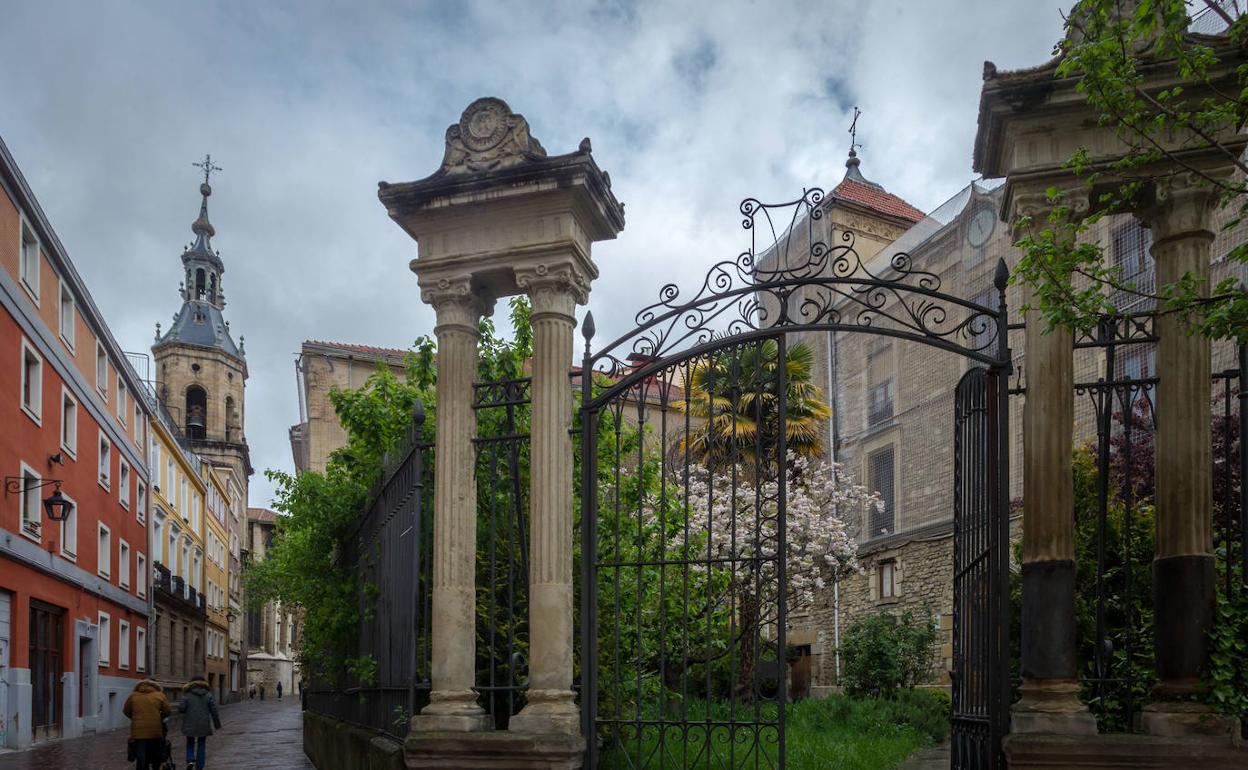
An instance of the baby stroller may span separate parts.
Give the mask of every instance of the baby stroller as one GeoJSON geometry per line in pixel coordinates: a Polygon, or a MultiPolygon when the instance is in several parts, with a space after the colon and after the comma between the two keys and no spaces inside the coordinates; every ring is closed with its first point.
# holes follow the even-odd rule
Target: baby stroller
{"type": "Polygon", "coordinates": [[[174,759],[172,743],[168,736],[169,730],[169,718],[162,719],[162,727],[163,749],[161,759],[160,770],[177,770],[174,759]]]}

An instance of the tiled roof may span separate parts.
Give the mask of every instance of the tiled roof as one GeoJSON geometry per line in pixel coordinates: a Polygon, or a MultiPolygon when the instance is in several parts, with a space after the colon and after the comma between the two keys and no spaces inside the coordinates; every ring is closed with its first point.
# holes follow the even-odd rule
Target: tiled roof
{"type": "Polygon", "coordinates": [[[831,197],[860,205],[878,212],[912,222],[918,222],[924,218],[924,213],[899,197],[885,191],[876,185],[861,182],[846,178],[832,190],[831,197]]]}
{"type": "Polygon", "coordinates": [[[376,356],[403,358],[410,351],[373,346],[315,340],[307,340],[304,344],[318,346],[376,356]]]}
{"type": "Polygon", "coordinates": [[[247,517],[250,520],[265,521],[276,521],[277,515],[274,511],[264,508],[248,507],[247,512],[247,517]]]}

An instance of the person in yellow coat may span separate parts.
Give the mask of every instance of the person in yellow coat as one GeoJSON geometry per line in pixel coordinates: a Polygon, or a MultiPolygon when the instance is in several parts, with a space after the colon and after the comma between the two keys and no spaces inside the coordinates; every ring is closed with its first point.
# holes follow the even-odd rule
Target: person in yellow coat
{"type": "Polygon", "coordinates": [[[144,679],[136,685],[124,704],[123,712],[130,720],[130,739],[133,743],[133,755],[137,770],[158,770],[163,762],[165,744],[164,719],[172,714],[172,709],[159,684],[149,679],[144,679]]]}

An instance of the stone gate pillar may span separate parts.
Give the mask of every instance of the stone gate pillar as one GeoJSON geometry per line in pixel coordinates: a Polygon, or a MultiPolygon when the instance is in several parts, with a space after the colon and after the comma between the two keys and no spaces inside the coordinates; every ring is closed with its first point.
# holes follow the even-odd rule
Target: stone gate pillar
{"type": "MultiPolygon", "coordinates": [[[[1208,709],[1189,702],[1198,691],[1200,675],[1208,657],[1207,635],[1213,624],[1216,585],[1212,530],[1211,347],[1208,339],[1190,333],[1181,318],[1165,312],[1156,317],[1158,385],[1156,391],[1155,477],[1156,533],[1153,584],[1156,674],[1153,704],[1145,709],[1144,722],[1147,731],[1160,735],[1202,732],[1202,722],[1219,731],[1224,725],[1210,718],[1208,709]]],[[[1139,213],[1152,232],[1157,287],[1177,282],[1187,273],[1200,282],[1206,296],[1209,289],[1211,246],[1214,239],[1213,214],[1219,191],[1192,171],[1156,181],[1153,199],[1139,213]]]]}
{"type": "Polygon", "coordinates": [[[442,168],[423,180],[398,184],[380,183],[379,197],[394,220],[420,244],[412,265],[425,299],[438,311],[438,394],[435,505],[434,689],[430,704],[413,722],[405,750],[408,767],[579,768],[584,746],[572,684],[573,657],[572,494],[573,453],[569,432],[573,411],[571,376],[576,304],[586,302],[591,281],[599,275],[591,254],[593,242],[614,238],[624,226],[623,207],[611,193],[609,176],[595,164],[588,138],[573,153],[551,156],[529,132],[527,121],[496,97],[475,100],[447,131],[442,168]],[[475,423],[471,414],[472,382],[477,363],[476,324],[496,299],[527,292],[533,304],[532,422],[529,684],[526,708],[512,718],[508,732],[493,732],[472,691],[475,629],[475,486],[472,441],[475,423]]]}
{"type": "MultiPolygon", "coordinates": [[[[1074,415],[1073,338],[1071,330],[1057,327],[1046,333],[1046,321],[1038,310],[1030,309],[1025,312],[1025,364],[1026,394],[1023,413],[1023,536],[1021,644],[1022,697],[1011,711],[1011,732],[1019,733],[1097,734],[1096,720],[1078,698],[1075,613],[1074,489],[1072,456],[1074,415]]],[[[1054,206],[1042,190],[1014,193],[1009,221],[1028,216],[1036,228],[1044,228],[1054,206]]],[[[1081,212],[1087,209],[1088,197],[1085,189],[1073,188],[1064,193],[1060,204],[1081,212]]],[[[1023,304],[1035,305],[1035,297],[1028,292],[1023,304]]]]}
{"type": "Polygon", "coordinates": [[[571,429],[574,395],[569,372],[574,353],[575,304],[587,301],[589,276],[581,272],[573,259],[552,265],[545,263],[517,271],[517,283],[528,292],[532,305],[533,348],[531,455],[531,538],[529,603],[530,665],[526,707],[511,719],[509,729],[517,732],[580,734],[580,718],[572,689],[573,669],[573,473],[571,429]]]}

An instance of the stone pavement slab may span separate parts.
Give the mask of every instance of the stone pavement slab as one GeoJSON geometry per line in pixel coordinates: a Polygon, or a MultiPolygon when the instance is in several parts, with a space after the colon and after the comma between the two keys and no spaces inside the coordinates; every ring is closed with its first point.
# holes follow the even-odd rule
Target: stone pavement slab
{"type": "MultiPolygon", "coordinates": [[[[302,750],[302,714],[297,697],[280,700],[250,700],[221,707],[223,728],[208,740],[208,768],[218,770],[315,770],[302,750]]],[[[46,743],[28,751],[0,754],[0,770],[122,770],[134,766],[125,760],[127,733],[124,729],[72,739],[46,743]]],[[[171,735],[177,767],[184,768],[183,738],[175,728],[171,735]]]]}

